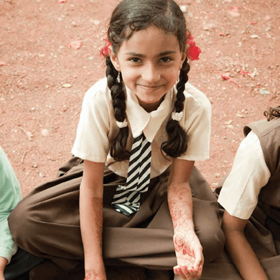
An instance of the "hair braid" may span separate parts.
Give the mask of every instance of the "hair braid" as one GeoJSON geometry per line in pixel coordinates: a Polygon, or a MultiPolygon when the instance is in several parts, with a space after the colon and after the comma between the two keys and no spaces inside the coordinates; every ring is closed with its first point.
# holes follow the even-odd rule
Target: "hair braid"
{"type": "MultiPolygon", "coordinates": [[[[171,118],[168,122],[166,126],[166,131],[168,136],[168,140],[161,145],[161,149],[169,156],[173,158],[179,157],[182,154],[187,150],[187,135],[184,129],[180,126],[179,122],[171,118]]],[[[184,108],[185,94],[184,96],[185,85],[188,80],[188,74],[190,67],[186,58],[180,71],[179,77],[179,81],[176,86],[177,90],[176,100],[174,105],[176,112],[182,112],[184,108]]]]}
{"type": "MultiPolygon", "coordinates": [[[[120,81],[117,81],[118,75],[118,71],[114,67],[109,56],[106,59],[106,63],[107,69],[106,67],[107,84],[111,92],[112,101],[114,112],[115,119],[119,122],[123,122],[126,118],[126,105],[125,101],[126,97],[123,88],[122,77],[120,77],[120,81]]],[[[110,151],[111,155],[116,161],[120,161],[124,160],[129,159],[130,152],[126,150],[126,146],[129,132],[128,127],[124,127],[119,129],[117,136],[112,140],[111,145],[110,151]]]]}

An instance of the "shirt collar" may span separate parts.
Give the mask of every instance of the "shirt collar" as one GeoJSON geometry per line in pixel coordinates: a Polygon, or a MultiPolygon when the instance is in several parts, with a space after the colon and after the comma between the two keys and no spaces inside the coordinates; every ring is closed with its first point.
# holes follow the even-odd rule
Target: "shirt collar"
{"type": "Polygon", "coordinates": [[[165,119],[170,116],[172,109],[171,103],[172,105],[173,93],[174,89],[173,88],[166,94],[164,99],[161,103],[157,110],[153,111],[149,113],[144,110],[139,104],[138,100],[135,94],[130,90],[126,86],[127,100],[127,105],[126,112],[127,116],[131,129],[133,137],[134,138],[138,136],[144,131],[145,136],[149,142],[152,142],[155,136],[162,124],[165,119]]]}

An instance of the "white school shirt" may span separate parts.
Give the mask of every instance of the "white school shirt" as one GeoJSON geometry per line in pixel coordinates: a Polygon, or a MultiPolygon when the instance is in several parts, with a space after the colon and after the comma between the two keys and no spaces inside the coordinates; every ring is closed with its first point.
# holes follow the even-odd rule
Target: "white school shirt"
{"type": "Polygon", "coordinates": [[[249,219],[255,208],[258,202],[258,196],[261,188],[267,184],[271,174],[266,164],[259,139],[253,131],[249,131],[251,132],[242,140],[235,157],[232,168],[222,187],[218,200],[221,206],[223,206],[227,212],[231,215],[241,219],[249,219]]]}
{"type": "MultiPolygon", "coordinates": [[[[104,162],[114,173],[127,178],[128,161],[115,162],[110,155],[110,140],[116,136],[119,129],[117,125],[114,117],[110,91],[107,85],[107,79],[104,78],[95,84],[86,92],[83,102],[75,141],[72,150],[72,154],[83,159],[95,162],[104,162]]],[[[134,138],[141,134],[143,131],[148,141],[152,143],[151,179],[158,176],[167,169],[171,162],[162,155],[160,147],[163,142],[167,140],[167,135],[165,131],[165,127],[167,122],[170,118],[176,96],[176,91],[175,87],[168,92],[157,110],[147,113],[139,104],[136,95],[126,87],[126,111],[129,128],[134,138]]],[[[192,161],[209,159],[209,148],[211,124],[211,104],[204,94],[187,82],[185,93],[184,112],[180,123],[187,133],[188,137],[188,148],[185,154],[179,158],[192,161]]],[[[130,136],[128,140],[128,148],[132,147],[133,138],[130,136]]]]}

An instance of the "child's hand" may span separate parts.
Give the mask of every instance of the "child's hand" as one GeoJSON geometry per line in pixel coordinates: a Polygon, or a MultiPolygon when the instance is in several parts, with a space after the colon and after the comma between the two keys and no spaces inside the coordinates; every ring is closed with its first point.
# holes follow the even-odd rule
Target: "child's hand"
{"type": "Polygon", "coordinates": [[[86,271],[85,277],[84,280],[107,280],[106,273],[104,272],[97,273],[95,270],[89,270],[91,271],[86,271]]]}
{"type": "Polygon", "coordinates": [[[190,230],[187,232],[176,232],[174,235],[174,243],[177,260],[177,266],[174,267],[174,273],[178,275],[183,279],[192,280],[200,277],[202,273],[204,259],[202,251],[202,247],[194,231],[190,230]]]}

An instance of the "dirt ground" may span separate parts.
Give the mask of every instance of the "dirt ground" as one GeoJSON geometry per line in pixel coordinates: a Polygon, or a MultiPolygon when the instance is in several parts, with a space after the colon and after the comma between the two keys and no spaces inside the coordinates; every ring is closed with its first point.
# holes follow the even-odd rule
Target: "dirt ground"
{"type": "MultiPolygon", "coordinates": [[[[104,60],[99,56],[111,12],[119,0],[81,0],[77,1],[39,0],[0,0],[0,144],[10,159],[25,195],[35,187],[55,177],[57,169],[71,156],[70,152],[75,136],[83,95],[91,85],[104,76],[104,60]]],[[[196,163],[213,188],[230,169],[236,150],[243,136],[242,131],[244,125],[263,117],[263,111],[270,106],[278,106],[280,97],[280,3],[276,0],[178,0],[179,5],[186,9],[185,15],[190,29],[194,36],[197,44],[203,50],[199,60],[191,63],[190,82],[204,92],[211,101],[213,113],[212,122],[211,156],[208,161],[196,163]]]]}
{"type": "MultiPolygon", "coordinates": [[[[24,195],[40,184],[54,178],[57,168],[71,156],[70,152],[75,136],[83,95],[91,85],[104,76],[104,60],[99,56],[111,12],[119,1],[115,0],[70,0],[60,4],[58,0],[46,1],[42,0],[0,0],[0,144],[9,157],[21,184],[24,195]]],[[[262,112],[270,106],[279,106],[280,50],[280,5],[278,0],[181,0],[177,2],[188,11],[185,13],[189,27],[202,51],[199,60],[191,63],[190,82],[204,92],[211,101],[213,111],[211,149],[211,156],[209,160],[197,164],[213,188],[230,169],[238,145],[243,137],[242,130],[244,125],[263,117],[262,112]]]]}

